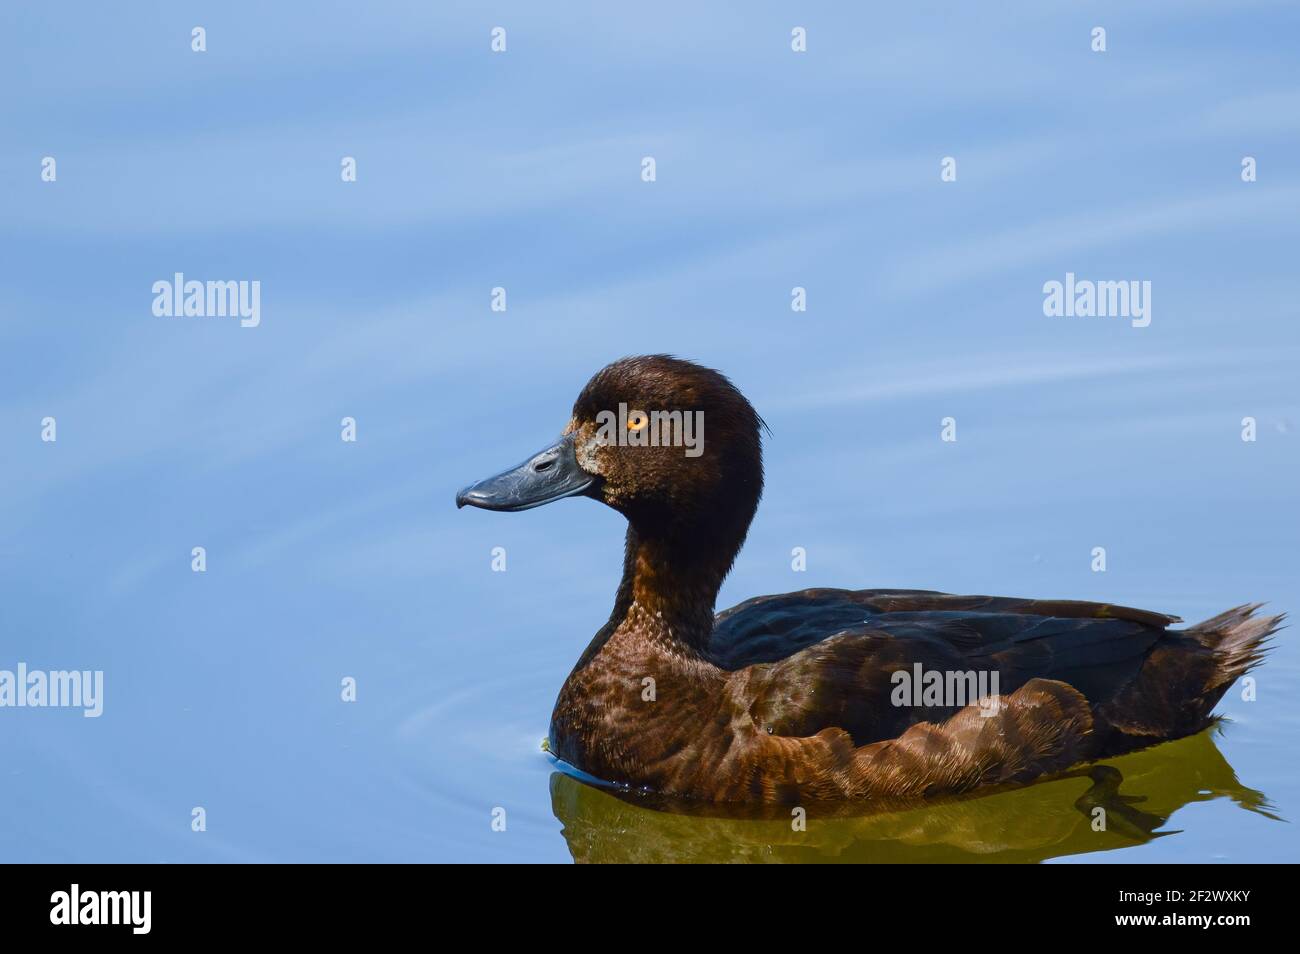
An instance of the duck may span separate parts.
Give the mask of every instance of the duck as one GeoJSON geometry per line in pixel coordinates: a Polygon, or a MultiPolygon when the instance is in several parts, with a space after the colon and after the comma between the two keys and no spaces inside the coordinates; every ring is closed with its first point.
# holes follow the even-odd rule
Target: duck
{"type": "Polygon", "coordinates": [[[715,615],[716,597],[747,536],[763,492],[763,419],[724,373],[664,353],[618,359],[596,373],[579,393],[560,438],[515,467],[462,488],[455,505],[515,513],[577,496],[598,500],[627,519],[622,575],[609,618],[594,636],[558,692],[546,743],[554,758],[609,786],[710,803],[806,804],[872,800],[891,804],[993,791],[1063,774],[1082,765],[1201,732],[1216,722],[1212,709],[1234,682],[1261,663],[1285,615],[1259,615],[1260,603],[1241,605],[1185,629],[1175,616],[1108,603],[952,594],[932,590],[815,588],[753,598],[715,615]],[[679,421],[699,421],[694,454],[681,446],[679,421]]]}

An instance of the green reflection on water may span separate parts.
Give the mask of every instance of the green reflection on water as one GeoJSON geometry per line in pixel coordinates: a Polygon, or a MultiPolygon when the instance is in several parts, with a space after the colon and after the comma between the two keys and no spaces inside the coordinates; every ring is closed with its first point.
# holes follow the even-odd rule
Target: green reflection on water
{"type": "Polygon", "coordinates": [[[1190,803],[1229,798],[1244,809],[1276,818],[1263,794],[1242,785],[1215,743],[1216,727],[1197,735],[1111,760],[1042,783],[979,797],[894,809],[863,805],[807,806],[806,832],[793,831],[789,806],[768,818],[720,816],[716,807],[685,806],[593,786],[559,770],[551,776],[552,806],[575,862],[1038,862],[1049,858],[1128,847],[1178,833],[1160,830],[1174,811],[1190,803]],[[1104,809],[1105,831],[1093,830],[1098,808],[1104,809]]]}

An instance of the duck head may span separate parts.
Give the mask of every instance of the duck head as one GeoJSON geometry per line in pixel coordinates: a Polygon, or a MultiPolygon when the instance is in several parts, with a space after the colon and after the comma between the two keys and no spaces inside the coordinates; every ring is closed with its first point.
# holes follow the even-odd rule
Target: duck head
{"type": "Polygon", "coordinates": [[[656,589],[685,588],[694,604],[707,600],[710,615],[714,596],[744,539],[762,492],[761,417],[723,374],[669,355],[622,358],[599,371],[580,392],[561,438],[513,468],[466,487],[455,496],[457,505],[504,511],[525,510],[568,497],[585,496],[599,500],[624,515],[629,521],[627,562],[623,589],[643,604],[667,603],[666,595],[648,592],[651,581],[656,589]]]}

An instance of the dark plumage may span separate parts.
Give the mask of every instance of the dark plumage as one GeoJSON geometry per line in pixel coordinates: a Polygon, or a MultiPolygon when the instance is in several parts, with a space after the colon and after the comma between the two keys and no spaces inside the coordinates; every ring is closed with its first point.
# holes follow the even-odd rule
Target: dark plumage
{"type": "Polygon", "coordinates": [[[628,518],[624,570],[613,611],[563,685],[552,718],[549,743],[556,756],[605,781],[715,801],[809,801],[865,798],[902,799],[968,792],[975,788],[1024,782],[1086,762],[1197,732],[1211,724],[1211,709],[1233,682],[1261,660],[1266,640],[1283,618],[1254,616],[1257,605],[1239,607],[1185,630],[1170,630],[1174,617],[1107,604],[951,595],[936,592],[818,589],[756,598],[713,617],[714,598],[743,542],[762,492],[761,418],[723,374],[666,355],[622,359],[599,372],[581,392],[562,440],[513,470],[461,491],[457,503],[513,511],[580,494],[601,500],[628,518]],[[598,420],[620,407],[704,413],[703,454],[691,458],[678,446],[623,446],[600,439],[598,420]],[[952,697],[899,700],[894,689],[918,664],[925,673],[997,675],[997,698],[952,697]]]}

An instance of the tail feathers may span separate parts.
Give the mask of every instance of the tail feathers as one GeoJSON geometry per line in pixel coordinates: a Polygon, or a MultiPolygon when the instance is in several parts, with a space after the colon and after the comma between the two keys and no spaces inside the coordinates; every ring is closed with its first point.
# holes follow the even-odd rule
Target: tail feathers
{"type": "Polygon", "coordinates": [[[1280,628],[1286,616],[1254,616],[1261,604],[1244,604],[1184,630],[1169,631],[1167,638],[1156,643],[1136,678],[1095,710],[1098,754],[1117,754],[1162,741],[1193,734],[1212,724],[1214,707],[1236,680],[1261,663],[1269,650],[1269,638],[1280,628]]]}
{"type": "Polygon", "coordinates": [[[1214,653],[1216,660],[1214,671],[1205,688],[1207,695],[1216,690],[1224,690],[1243,675],[1262,662],[1271,648],[1270,639],[1282,626],[1286,618],[1285,614],[1270,616],[1253,615],[1263,604],[1253,603],[1236,607],[1189,628],[1184,632],[1214,653]]]}

